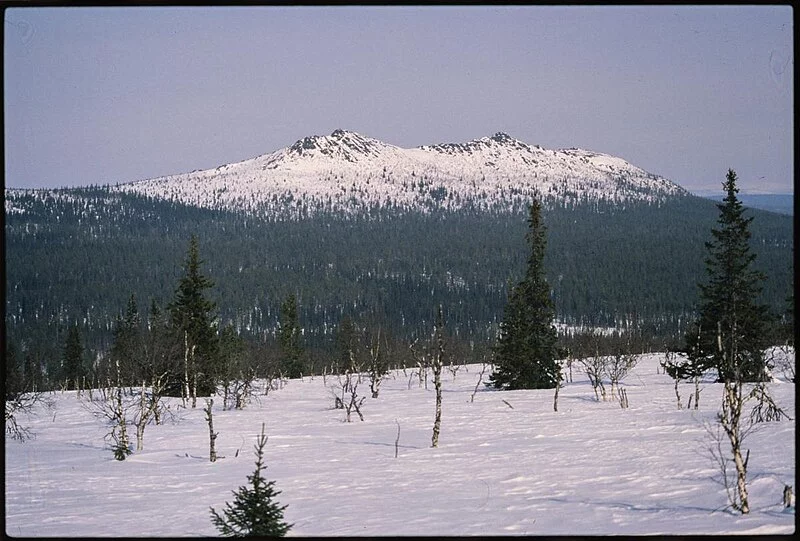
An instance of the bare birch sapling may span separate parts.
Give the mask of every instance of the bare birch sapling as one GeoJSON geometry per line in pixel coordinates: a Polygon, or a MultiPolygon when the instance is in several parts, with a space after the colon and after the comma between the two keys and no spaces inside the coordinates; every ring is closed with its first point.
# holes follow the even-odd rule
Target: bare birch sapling
{"type": "Polygon", "coordinates": [[[437,348],[433,355],[432,362],[432,369],[434,377],[434,384],[436,396],[436,409],[432,440],[432,447],[438,447],[438,443],[441,425],[442,405],[442,386],[441,375],[444,355],[443,320],[441,306],[439,306],[437,316],[437,323],[435,331],[437,343],[437,348]]]}
{"type": "Polygon", "coordinates": [[[213,423],[213,399],[208,399],[206,402],[206,407],[204,410],[209,429],[209,446],[210,450],[209,454],[210,462],[215,462],[217,458],[215,447],[215,441],[219,433],[214,432],[213,423]]]}

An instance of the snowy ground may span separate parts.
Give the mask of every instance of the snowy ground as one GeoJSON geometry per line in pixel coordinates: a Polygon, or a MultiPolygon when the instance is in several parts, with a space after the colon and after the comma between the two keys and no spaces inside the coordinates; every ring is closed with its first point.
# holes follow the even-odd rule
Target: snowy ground
{"type": "MultiPolygon", "coordinates": [[[[703,424],[714,420],[721,398],[721,385],[704,382],[699,411],[677,408],[672,379],[658,372],[659,354],[643,356],[633,373],[624,380],[631,408],[622,410],[617,401],[597,402],[587,379],[577,368],[559,396],[559,412],[553,412],[553,391],[496,391],[481,389],[470,402],[481,366],[462,367],[454,379],[445,369],[440,447],[430,448],[435,394],[399,372],[385,382],[378,399],[367,398],[362,409],[366,420],[345,423],[343,410],[332,409],[333,399],[321,376],[293,381],[240,411],[214,410],[218,454],[226,456],[214,463],[208,461],[208,429],[202,408],[180,410],[177,422],[146,428],[144,449],[122,462],[115,461],[103,438],[106,429],[73,392],[53,394],[54,406],[24,420],[37,436],[32,441],[5,441],[5,532],[13,536],[216,536],[209,514],[210,505],[220,510],[255,467],[253,447],[262,422],[267,423],[266,477],[275,481],[287,520],[295,524],[288,535],[309,536],[485,535],[788,534],[795,531],[795,510],[781,507],[783,484],[795,485],[795,385],[779,380],[769,386],[775,399],[793,419],[763,424],[745,443],[751,451],[749,467],[751,513],[745,517],[726,510],[726,491],[716,480],[719,470],[707,451],[713,444],[703,424]],[[395,459],[396,420],[400,425],[399,454],[395,459]]],[[[681,384],[684,403],[693,386],[681,384]]]]}

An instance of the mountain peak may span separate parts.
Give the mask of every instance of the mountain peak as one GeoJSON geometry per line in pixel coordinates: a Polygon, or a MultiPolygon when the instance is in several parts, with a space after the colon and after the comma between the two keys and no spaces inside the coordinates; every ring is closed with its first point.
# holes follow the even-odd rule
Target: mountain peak
{"type": "Polygon", "coordinates": [[[498,132],[493,135],[490,139],[499,143],[512,143],[517,140],[507,134],[503,132],[498,132]]]}
{"type": "Polygon", "coordinates": [[[287,152],[291,155],[304,156],[312,156],[319,155],[329,158],[336,158],[343,159],[349,162],[356,162],[363,158],[370,156],[374,157],[380,154],[380,142],[363,136],[355,132],[341,129],[336,129],[328,136],[311,135],[299,140],[289,147],[287,152]]]}
{"type": "Polygon", "coordinates": [[[357,138],[364,139],[364,137],[357,133],[352,131],[340,129],[336,129],[331,133],[330,137],[337,139],[341,139],[347,137],[357,138]]]}

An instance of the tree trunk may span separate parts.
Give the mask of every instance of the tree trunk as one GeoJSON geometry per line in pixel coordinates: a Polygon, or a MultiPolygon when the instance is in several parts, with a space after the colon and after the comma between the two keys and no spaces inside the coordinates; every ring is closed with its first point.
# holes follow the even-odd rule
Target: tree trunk
{"type": "Polygon", "coordinates": [[[215,447],[215,441],[217,437],[218,433],[215,433],[213,427],[213,415],[212,411],[213,403],[213,399],[209,399],[207,402],[207,407],[205,408],[206,418],[209,428],[210,455],[210,462],[215,462],[217,458],[215,447]]]}
{"type": "Polygon", "coordinates": [[[486,366],[486,362],[482,363],[482,369],[479,375],[479,377],[470,399],[470,403],[474,402],[474,397],[482,381],[482,378],[485,372],[486,366]]]}
{"type": "Polygon", "coordinates": [[[442,395],[441,372],[441,360],[435,360],[433,367],[435,394],[436,392],[436,409],[432,440],[432,447],[438,447],[438,442],[440,430],[442,407],[442,395]]]}
{"type": "Polygon", "coordinates": [[[143,444],[144,424],[137,424],[136,430],[137,444],[136,448],[137,452],[143,450],[143,444]]]}
{"type": "Polygon", "coordinates": [[[398,456],[399,447],[400,431],[400,425],[398,420],[396,418],[396,423],[398,428],[397,430],[397,434],[395,444],[395,458],[399,457],[398,456]]]}
{"type": "Polygon", "coordinates": [[[555,389],[554,398],[554,412],[558,412],[558,402],[559,390],[561,386],[559,381],[557,381],[557,384],[555,389]]]}
{"type": "Polygon", "coordinates": [[[437,338],[437,350],[434,354],[432,360],[432,366],[434,377],[434,384],[436,396],[436,411],[432,439],[432,447],[438,447],[438,443],[441,423],[442,403],[442,384],[441,377],[442,367],[444,360],[444,340],[442,334],[443,329],[441,327],[443,324],[441,314],[441,307],[440,305],[437,317],[437,326],[436,330],[437,338]]]}
{"type": "Polygon", "coordinates": [[[193,379],[192,392],[191,396],[192,400],[192,405],[191,403],[192,408],[196,408],[197,390],[197,374],[196,369],[193,374],[193,379]]]}
{"type": "Polygon", "coordinates": [[[184,330],[184,379],[182,389],[182,399],[184,407],[190,395],[189,378],[189,355],[188,336],[188,332],[184,330]]]}
{"type": "Polygon", "coordinates": [[[126,427],[126,423],[122,392],[122,388],[118,385],[116,396],[116,412],[115,412],[119,429],[119,447],[125,451],[125,454],[129,454],[129,442],[126,427]]]}
{"type": "Polygon", "coordinates": [[[165,373],[158,377],[154,376],[151,383],[151,393],[152,391],[151,405],[153,412],[154,420],[156,425],[161,425],[161,410],[159,406],[159,403],[161,399],[163,390],[163,379],[167,374],[165,373]]]}
{"type": "Polygon", "coordinates": [[[724,429],[729,438],[737,476],[737,497],[732,503],[734,508],[744,514],[749,514],[749,505],[746,480],[748,458],[742,458],[740,421],[744,397],[742,395],[742,382],[726,381],[722,420],[724,429]]]}
{"type": "Polygon", "coordinates": [[[138,421],[136,424],[136,435],[137,441],[136,448],[137,452],[143,450],[143,436],[146,423],[149,416],[146,410],[145,403],[145,389],[146,391],[144,380],[142,383],[140,399],[138,421]]]}
{"type": "Polygon", "coordinates": [[[742,459],[741,448],[737,448],[734,452],[734,460],[737,472],[737,488],[739,496],[740,506],[739,510],[740,510],[742,514],[749,514],[749,505],[746,478],[747,459],[742,459]]]}

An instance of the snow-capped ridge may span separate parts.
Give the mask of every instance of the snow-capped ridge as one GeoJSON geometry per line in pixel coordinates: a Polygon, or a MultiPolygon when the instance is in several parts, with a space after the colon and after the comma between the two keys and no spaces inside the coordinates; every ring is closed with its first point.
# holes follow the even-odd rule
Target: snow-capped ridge
{"type": "Polygon", "coordinates": [[[647,172],[617,157],[582,149],[550,150],[528,144],[502,132],[461,143],[444,143],[405,149],[345,129],[336,129],[331,134],[307,136],[282,149],[247,160],[207,170],[121,184],[116,188],[206,208],[217,208],[279,217],[307,215],[319,211],[360,213],[377,208],[430,212],[437,209],[454,210],[465,208],[481,211],[503,212],[526,208],[532,198],[540,198],[547,204],[572,204],[595,201],[659,203],[666,198],[687,195],[687,191],[664,178],[647,172]]]}

